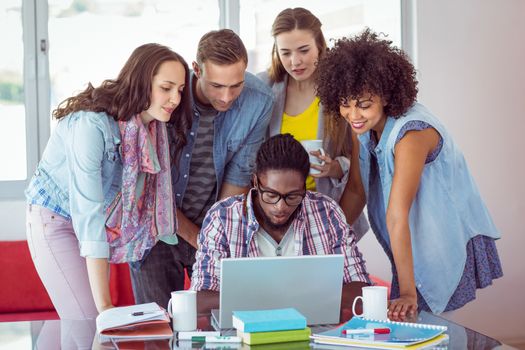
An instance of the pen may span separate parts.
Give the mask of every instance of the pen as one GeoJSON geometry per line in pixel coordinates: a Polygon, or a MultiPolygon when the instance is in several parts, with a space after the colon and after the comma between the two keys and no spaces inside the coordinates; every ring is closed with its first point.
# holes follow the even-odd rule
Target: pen
{"type": "Polygon", "coordinates": [[[138,312],[134,312],[130,315],[135,316],[141,316],[147,314],[159,313],[159,311],[142,311],[138,312]]]}
{"type": "Polygon", "coordinates": [[[218,331],[181,331],[177,332],[177,338],[180,340],[192,340],[192,338],[197,337],[204,338],[208,336],[220,336],[220,332],[218,331]]]}
{"type": "Polygon", "coordinates": [[[363,328],[361,329],[345,329],[341,332],[344,334],[389,334],[390,332],[390,328],[363,328]]]}
{"type": "Polygon", "coordinates": [[[234,336],[195,336],[191,338],[192,342],[197,342],[216,343],[241,343],[242,339],[240,337],[234,336]]]}

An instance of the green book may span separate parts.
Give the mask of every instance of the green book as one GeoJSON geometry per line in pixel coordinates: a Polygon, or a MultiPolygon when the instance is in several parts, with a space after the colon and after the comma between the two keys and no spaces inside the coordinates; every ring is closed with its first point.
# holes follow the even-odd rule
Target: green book
{"type": "Polygon", "coordinates": [[[296,342],[274,343],[254,345],[249,346],[250,350],[311,350],[310,345],[310,341],[294,341],[296,342]]]}
{"type": "Polygon", "coordinates": [[[276,343],[293,342],[304,341],[308,340],[311,333],[310,328],[306,327],[307,328],[296,330],[275,331],[265,332],[244,332],[237,330],[237,336],[241,337],[244,343],[250,345],[265,344],[276,343]]]}

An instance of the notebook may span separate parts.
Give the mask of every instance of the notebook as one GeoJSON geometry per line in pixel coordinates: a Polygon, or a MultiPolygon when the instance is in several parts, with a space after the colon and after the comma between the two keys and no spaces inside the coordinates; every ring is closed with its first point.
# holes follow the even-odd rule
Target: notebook
{"type": "Polygon", "coordinates": [[[306,317],[308,325],[338,323],[340,308],[343,277],[344,258],[342,254],[328,255],[277,257],[229,258],[221,260],[220,297],[220,310],[212,310],[212,324],[217,329],[225,329],[232,328],[232,311],[273,309],[293,307],[306,317]]]}
{"type": "Polygon", "coordinates": [[[153,302],[148,303],[107,309],[99,314],[96,319],[96,325],[97,331],[100,335],[100,342],[113,341],[146,340],[169,339],[174,335],[170,325],[170,320],[166,311],[157,304],[153,302]]]}
{"type": "Polygon", "coordinates": [[[311,337],[315,343],[354,346],[384,349],[398,349],[419,348],[419,345],[427,347],[430,344],[437,344],[448,337],[443,334],[448,327],[426,324],[373,320],[358,317],[354,317],[349,321],[334,329],[314,334],[311,337]],[[373,328],[389,328],[391,333],[385,334],[344,334],[343,330],[375,329],[373,328]]]}

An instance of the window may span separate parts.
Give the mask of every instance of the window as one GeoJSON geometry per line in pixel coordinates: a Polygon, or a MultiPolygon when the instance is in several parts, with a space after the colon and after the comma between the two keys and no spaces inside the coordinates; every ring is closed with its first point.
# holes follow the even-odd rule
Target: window
{"type": "Polygon", "coordinates": [[[89,81],[96,86],[106,79],[115,78],[131,51],[142,43],[155,42],[167,45],[182,55],[190,65],[194,59],[199,38],[206,32],[222,26],[239,31],[249,53],[249,71],[256,73],[268,68],[272,43],[271,26],[276,15],[284,8],[301,6],[307,8],[321,19],[326,40],[359,32],[365,26],[386,33],[398,45],[401,40],[401,7],[403,0],[332,0],[328,2],[313,0],[198,0],[147,0],[37,0],[1,0],[0,5],[0,44],[5,54],[0,55],[0,116],[2,123],[0,136],[0,199],[23,198],[23,191],[44,149],[54,124],[51,120],[51,112],[64,99],[84,89],[89,81]]]}
{"type": "Polygon", "coordinates": [[[0,2],[0,46],[7,49],[3,53],[10,53],[0,55],[0,115],[2,119],[2,126],[0,130],[0,163],[4,166],[0,167],[0,181],[10,181],[25,180],[27,171],[26,161],[25,108],[24,102],[23,49],[21,1],[0,2]]]}
{"type": "Polygon", "coordinates": [[[159,0],[153,1],[124,0],[102,1],[77,1],[49,0],[49,63],[51,86],[51,109],[55,108],[63,100],[86,88],[88,81],[97,87],[103,80],[115,78],[127,59],[135,48],[143,44],[154,42],[168,46],[183,56],[190,66],[195,57],[198,41],[203,34],[210,30],[218,28],[219,9],[216,0],[184,1],[159,0]]]}
{"type": "Polygon", "coordinates": [[[4,54],[0,55],[0,117],[2,121],[0,134],[0,199],[22,199],[24,189],[35,168],[55,124],[51,119],[51,112],[64,99],[83,90],[89,82],[96,86],[106,79],[114,79],[133,49],[144,43],[157,42],[168,46],[183,56],[190,66],[195,57],[198,40],[205,32],[219,28],[219,3],[215,0],[177,0],[55,0],[44,1],[24,0],[1,0],[0,5],[0,45],[4,54]]]}

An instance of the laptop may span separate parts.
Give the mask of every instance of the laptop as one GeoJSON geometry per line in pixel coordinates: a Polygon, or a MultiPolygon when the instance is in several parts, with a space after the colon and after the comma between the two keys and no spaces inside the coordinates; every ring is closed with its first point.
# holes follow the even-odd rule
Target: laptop
{"type": "Polygon", "coordinates": [[[217,329],[225,329],[232,328],[232,311],[270,309],[291,307],[295,308],[306,317],[308,325],[327,324],[339,323],[339,318],[343,280],[344,257],[340,254],[335,255],[318,255],[279,257],[231,258],[221,259],[220,288],[220,310],[212,310],[212,325],[217,329]]]}

